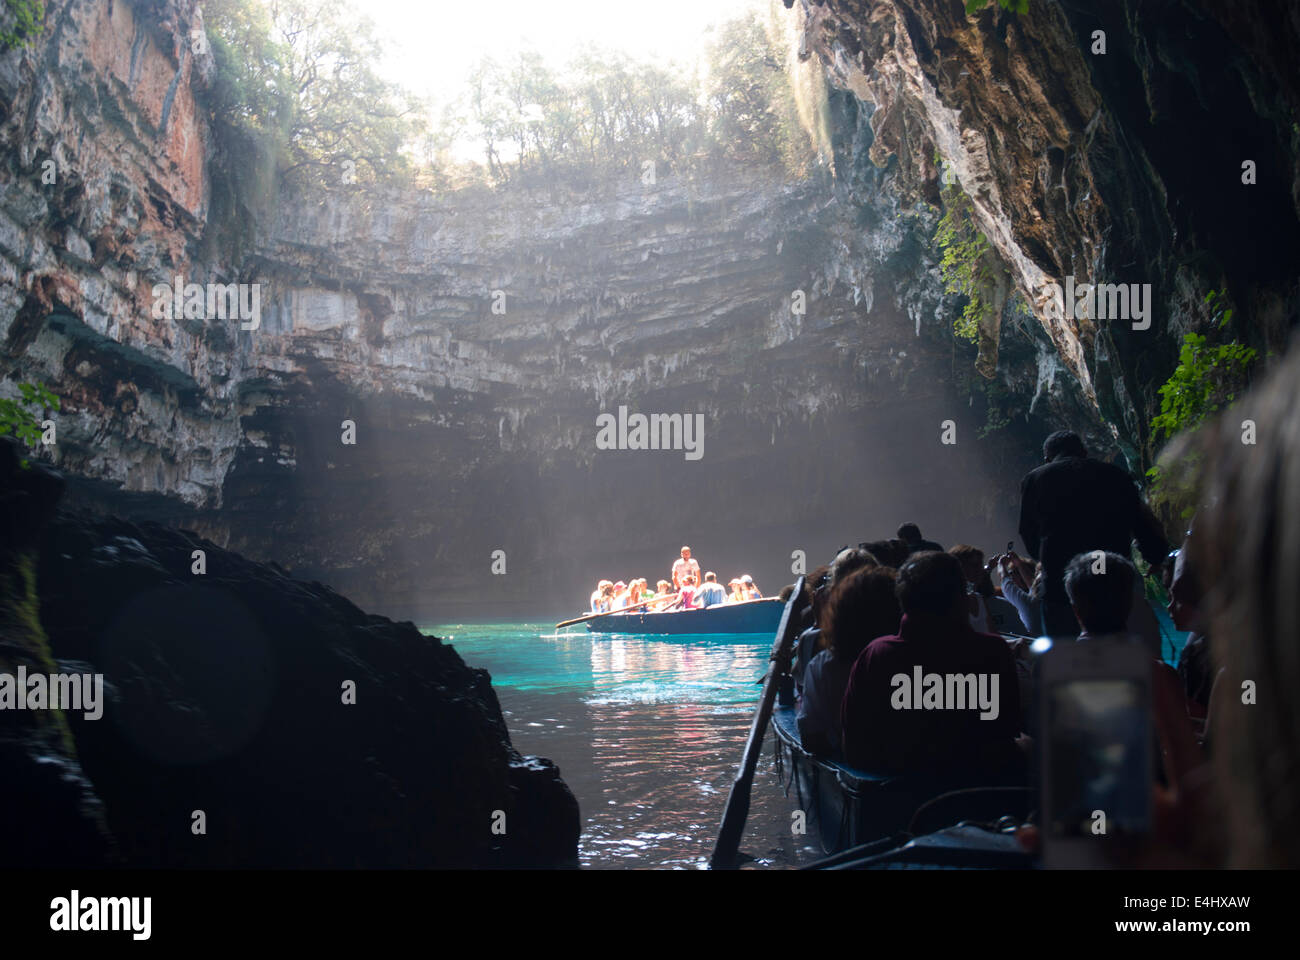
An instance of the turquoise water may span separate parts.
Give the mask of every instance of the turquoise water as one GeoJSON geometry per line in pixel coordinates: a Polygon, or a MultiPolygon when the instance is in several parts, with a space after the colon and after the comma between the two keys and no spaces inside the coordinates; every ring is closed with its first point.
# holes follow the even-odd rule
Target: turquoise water
{"type": "MultiPolygon", "coordinates": [[[[582,867],[702,869],[707,861],[742,754],[772,642],[770,637],[705,636],[663,637],[589,635],[581,625],[558,635],[550,623],[443,624],[426,630],[451,643],[469,665],[490,671],[514,745],[520,752],[552,758],[577,797],[584,822],[579,854],[582,867]]],[[[781,866],[812,859],[819,853],[791,834],[790,809],[772,767],[770,737],[756,775],[750,814],[742,848],[761,866],[781,866]]]]}

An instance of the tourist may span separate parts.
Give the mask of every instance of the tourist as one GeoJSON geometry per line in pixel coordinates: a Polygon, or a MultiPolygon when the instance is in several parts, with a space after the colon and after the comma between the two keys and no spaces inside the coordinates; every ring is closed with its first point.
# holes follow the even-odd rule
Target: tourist
{"type": "Polygon", "coordinates": [[[860,543],[859,547],[871,553],[881,565],[897,568],[905,562],[910,552],[909,548],[901,539],[891,538],[891,539],[860,543]]]}
{"type": "Polygon", "coordinates": [[[614,584],[613,590],[612,609],[618,610],[626,607],[628,600],[628,591],[627,584],[623,581],[619,581],[614,584]]]}
{"type": "Polygon", "coordinates": [[[907,522],[899,526],[896,537],[903,543],[906,557],[915,553],[925,551],[943,551],[943,547],[937,543],[923,538],[919,527],[914,523],[907,522]]]}
{"type": "Polygon", "coordinates": [[[822,606],[829,593],[830,567],[822,564],[809,573],[804,580],[804,597],[801,606],[805,613],[803,622],[804,628],[799,634],[796,641],[795,657],[791,668],[797,692],[801,690],[807,665],[821,648],[821,631],[820,627],[822,606]]]}
{"type": "MultiPolygon", "coordinates": [[[[1161,566],[1170,548],[1155,519],[1140,498],[1134,480],[1121,468],[1089,457],[1080,437],[1069,431],[1058,431],[1049,436],[1043,446],[1044,464],[1027,474],[1022,482],[1019,533],[1029,555],[1043,562],[1045,581],[1040,632],[1054,636],[1075,636],[1079,630],[1064,589],[1064,567],[1073,557],[1096,549],[1128,556],[1132,539],[1137,539],[1140,552],[1153,567],[1161,566]]],[[[1150,636],[1149,623],[1143,629],[1150,636]]]]}
{"type": "Polygon", "coordinates": [[[694,576],[688,573],[684,575],[683,580],[678,590],[677,600],[672,609],[695,609],[695,596],[696,590],[694,576]]]}
{"type": "Polygon", "coordinates": [[[977,607],[971,618],[974,629],[990,633],[1026,635],[1027,631],[1015,606],[1004,598],[997,596],[989,571],[984,567],[984,552],[973,546],[958,544],[947,551],[959,560],[971,594],[977,607]]]}
{"type": "Polygon", "coordinates": [[[739,602],[745,599],[745,596],[741,586],[740,578],[736,578],[729,581],[730,592],[728,598],[729,602],[739,602]]]}
{"type": "Polygon", "coordinates": [[[609,612],[610,608],[613,585],[611,581],[601,579],[596,589],[591,595],[591,613],[602,613],[609,612]]]}
{"type": "Polygon", "coordinates": [[[1022,727],[1018,678],[1012,655],[1003,638],[971,630],[963,572],[957,559],[943,552],[928,551],[913,555],[898,572],[896,592],[903,615],[897,635],[876,637],[865,647],[852,669],[842,706],[843,751],[848,764],[878,772],[912,772],[950,776],[964,781],[997,782],[1023,774],[1024,758],[1016,743],[1022,727]],[[936,709],[930,695],[938,682],[942,709],[936,709]],[[926,693],[912,687],[919,676],[926,693]]]}
{"type": "Polygon", "coordinates": [[[680,551],[680,558],[672,563],[671,576],[674,588],[680,589],[687,574],[691,575],[698,584],[700,573],[700,567],[698,563],[692,556],[690,546],[683,546],[680,551]]]}
{"type": "Polygon", "coordinates": [[[1133,601],[1133,583],[1139,578],[1131,563],[1115,552],[1079,554],[1067,564],[1063,577],[1064,585],[1074,615],[1082,629],[1078,636],[1078,641],[1107,641],[1130,642],[1134,637],[1126,629],[1133,601]]]}
{"type": "Polygon", "coordinates": [[[742,576],[741,581],[741,587],[742,599],[762,599],[762,594],[755,584],[751,576],[747,574],[742,576]]]}
{"type": "Polygon", "coordinates": [[[701,609],[724,603],[728,597],[722,585],[717,582],[716,575],[712,570],[704,575],[704,582],[699,589],[695,599],[696,605],[701,609]]]}
{"type": "Polygon", "coordinates": [[[1033,564],[1013,552],[997,557],[997,563],[1000,574],[1000,587],[1003,597],[1014,606],[1021,622],[1030,635],[1039,634],[1041,625],[1041,605],[1043,586],[1042,564],[1033,564]]]}
{"type": "Polygon", "coordinates": [[[841,754],[841,704],[851,670],[863,648],[875,637],[898,633],[901,613],[895,594],[896,571],[883,567],[863,567],[849,573],[831,592],[823,613],[825,647],[812,658],[805,672],[802,693],[797,710],[798,727],[803,746],[813,753],[838,759],[841,754]]]}

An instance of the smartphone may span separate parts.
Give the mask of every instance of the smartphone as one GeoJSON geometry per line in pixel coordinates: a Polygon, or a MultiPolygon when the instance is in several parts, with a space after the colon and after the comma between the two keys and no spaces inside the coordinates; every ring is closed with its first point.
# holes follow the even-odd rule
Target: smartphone
{"type": "Polygon", "coordinates": [[[1116,838],[1133,839],[1150,833],[1154,754],[1151,683],[1153,667],[1149,651],[1136,641],[1050,641],[1038,664],[1039,741],[1041,790],[1040,822],[1044,866],[1051,868],[1095,868],[1115,865],[1111,857],[1116,838]]]}
{"type": "Polygon", "coordinates": [[[1006,554],[1012,554],[1014,551],[1014,540],[1010,540],[1007,545],[1006,554]]]}

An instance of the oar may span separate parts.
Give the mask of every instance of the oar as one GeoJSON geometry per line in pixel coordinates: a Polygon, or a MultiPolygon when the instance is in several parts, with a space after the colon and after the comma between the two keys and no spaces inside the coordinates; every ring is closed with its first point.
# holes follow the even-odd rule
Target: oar
{"type": "Polygon", "coordinates": [[[613,613],[624,612],[638,609],[661,600],[665,599],[665,597],[657,597],[631,606],[614,610],[598,613],[593,613],[582,617],[564,621],[556,624],[555,629],[588,621],[600,617],[608,616],[613,613]]]}
{"type": "Polygon", "coordinates": [[[758,708],[753,719],[740,768],[729,794],[726,808],[710,863],[712,869],[735,868],[740,842],[749,811],[753,776],[760,756],[763,737],[771,717],[781,675],[787,670],[799,623],[800,602],[803,594],[803,576],[795,582],[794,591],[785,607],[770,656],[770,662],[758,708]]]}

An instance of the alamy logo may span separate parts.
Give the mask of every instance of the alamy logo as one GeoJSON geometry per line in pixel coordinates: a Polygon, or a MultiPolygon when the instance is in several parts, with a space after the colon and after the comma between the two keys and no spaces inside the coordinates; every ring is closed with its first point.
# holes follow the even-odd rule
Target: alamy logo
{"type": "Polygon", "coordinates": [[[1152,299],[1151,284],[1092,284],[1086,283],[1076,284],[1072,274],[1065,278],[1064,288],[1052,280],[1041,286],[1039,298],[1046,319],[1072,319],[1079,318],[1132,320],[1132,330],[1145,330],[1149,328],[1152,299]]]}
{"type": "Polygon", "coordinates": [[[83,710],[85,720],[98,720],[103,714],[103,674],[28,674],[25,666],[18,666],[16,673],[0,673],[0,710],[26,710],[57,709],[65,711],[83,710]]]}
{"type": "Polygon", "coordinates": [[[73,889],[69,897],[58,897],[51,900],[50,929],[57,932],[98,931],[131,931],[135,940],[148,940],[151,935],[151,897],[81,897],[78,890],[73,889]]]}
{"type": "Polygon", "coordinates": [[[597,428],[596,447],[600,450],[684,450],[686,460],[700,460],[703,455],[704,414],[628,414],[626,406],[619,406],[617,418],[612,413],[602,413],[596,417],[597,428]]]}
{"type": "Polygon", "coordinates": [[[994,720],[999,714],[999,674],[924,674],[921,665],[916,665],[912,674],[899,673],[891,676],[891,685],[894,689],[890,702],[894,710],[980,710],[980,720],[994,720]]]}
{"type": "Polygon", "coordinates": [[[172,285],[160,283],[153,286],[151,291],[154,298],[152,318],[169,320],[186,319],[200,320],[223,319],[240,319],[240,329],[247,331],[257,330],[260,325],[260,284],[236,283],[226,284],[210,283],[202,285],[195,283],[185,284],[182,276],[176,276],[172,285]]]}

